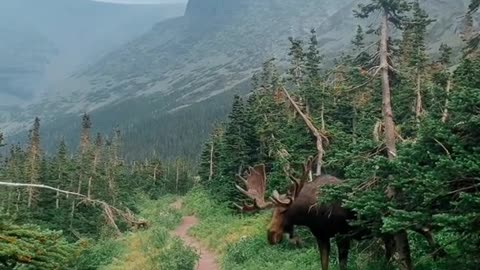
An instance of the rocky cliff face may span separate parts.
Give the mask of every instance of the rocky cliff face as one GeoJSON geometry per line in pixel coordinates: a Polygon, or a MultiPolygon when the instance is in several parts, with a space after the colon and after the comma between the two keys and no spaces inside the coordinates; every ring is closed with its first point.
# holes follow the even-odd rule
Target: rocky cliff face
{"type": "MultiPolygon", "coordinates": [[[[248,80],[267,58],[274,56],[285,62],[289,36],[307,37],[311,28],[317,28],[322,53],[330,59],[348,47],[358,21],[351,13],[359,1],[349,0],[189,0],[185,16],[157,24],[153,30],[113,52],[54,87],[62,91],[29,108],[26,113],[2,126],[16,127],[38,113],[46,122],[55,123],[48,126],[53,133],[61,134],[70,128],[58,125],[63,121],[70,122],[82,112],[90,110],[102,129],[108,130],[114,123],[127,128],[127,136],[135,140],[135,133],[138,128],[147,127],[144,144],[154,148],[162,149],[169,154],[196,150],[199,142],[208,134],[211,121],[223,118],[232,93],[241,92],[248,88],[248,80]],[[194,139],[185,135],[184,141],[172,139],[179,134],[184,134],[193,125],[184,124],[196,119],[194,139]],[[186,147],[185,140],[192,140],[186,147]],[[169,126],[170,130],[165,130],[165,126],[169,126]],[[157,121],[164,121],[162,126],[157,121]]],[[[465,13],[467,0],[423,0],[424,6],[437,21],[432,27],[430,39],[432,52],[442,41],[456,46],[461,44],[457,34],[460,24],[459,17],[465,13]]]]}

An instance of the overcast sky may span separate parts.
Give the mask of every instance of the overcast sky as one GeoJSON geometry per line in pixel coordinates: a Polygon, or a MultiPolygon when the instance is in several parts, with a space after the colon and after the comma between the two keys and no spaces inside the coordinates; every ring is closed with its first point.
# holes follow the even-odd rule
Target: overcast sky
{"type": "Polygon", "coordinates": [[[171,3],[184,3],[188,1],[186,0],[95,0],[93,1],[110,2],[114,3],[133,4],[152,4],[171,3]]]}

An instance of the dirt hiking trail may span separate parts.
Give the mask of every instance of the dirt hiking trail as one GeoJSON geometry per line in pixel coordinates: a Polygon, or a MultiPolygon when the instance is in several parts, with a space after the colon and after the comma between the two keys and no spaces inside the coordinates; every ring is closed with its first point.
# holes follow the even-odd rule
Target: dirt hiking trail
{"type": "MultiPolygon", "coordinates": [[[[214,253],[210,251],[196,239],[188,235],[189,229],[198,224],[198,219],[194,216],[184,216],[181,225],[178,227],[171,233],[183,240],[185,244],[189,246],[195,250],[200,257],[195,270],[221,270],[217,262],[217,257],[214,253]]],[[[180,210],[182,207],[182,202],[183,201],[179,200],[172,204],[171,205],[172,208],[180,210]]]]}

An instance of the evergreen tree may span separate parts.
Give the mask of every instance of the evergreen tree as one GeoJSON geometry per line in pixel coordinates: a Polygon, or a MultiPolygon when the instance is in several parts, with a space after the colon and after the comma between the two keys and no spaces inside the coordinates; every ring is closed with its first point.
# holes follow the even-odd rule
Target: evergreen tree
{"type": "Polygon", "coordinates": [[[291,66],[289,70],[289,76],[290,74],[289,80],[293,82],[293,83],[297,88],[303,83],[305,70],[305,55],[303,47],[303,41],[299,39],[295,39],[291,37],[289,39],[291,45],[289,54],[290,58],[291,66]]]}
{"type": "MultiPolygon", "coordinates": [[[[53,174],[52,179],[54,179],[52,184],[59,189],[67,190],[70,186],[69,180],[72,176],[72,170],[69,157],[68,149],[64,139],[62,139],[59,144],[56,156],[53,161],[53,174]]],[[[65,199],[62,200],[63,195],[57,192],[55,196],[55,208],[58,209],[65,206],[60,204],[62,201],[65,202],[65,199]]]]}
{"type": "MultiPolygon", "coordinates": [[[[28,153],[27,166],[26,168],[30,185],[31,184],[39,184],[41,157],[42,157],[40,147],[40,119],[35,117],[34,123],[29,136],[30,142],[29,147],[27,151],[28,153]]],[[[36,189],[32,187],[28,187],[28,198],[27,205],[30,209],[35,203],[38,193],[36,189]]]]}
{"type": "Polygon", "coordinates": [[[356,55],[354,58],[354,64],[359,65],[360,68],[364,68],[367,67],[368,63],[369,62],[371,58],[367,51],[365,49],[365,33],[363,29],[359,24],[357,28],[356,34],[351,42],[354,47],[354,52],[356,55]]]}
{"type": "Polygon", "coordinates": [[[5,216],[0,216],[0,269],[61,269],[75,257],[76,245],[70,243],[62,236],[61,232],[47,230],[43,230],[36,226],[30,225],[16,225],[6,220],[5,216]]]}
{"type": "MultiPolygon", "coordinates": [[[[91,154],[92,152],[90,132],[92,127],[91,118],[86,112],[82,117],[79,151],[77,154],[76,169],[76,173],[71,182],[72,188],[75,192],[81,194],[86,193],[87,185],[91,170],[91,154]]],[[[85,215],[92,217],[94,216],[90,213],[86,214],[82,210],[90,211],[90,209],[86,208],[82,204],[81,206],[76,198],[72,198],[71,202],[70,221],[70,229],[74,230],[85,229],[84,231],[95,231],[90,228],[84,227],[85,224],[79,220],[85,215]],[[77,205],[79,209],[77,212],[77,205]]],[[[89,224],[94,226],[93,222],[89,224]]]]}
{"type": "Polygon", "coordinates": [[[448,44],[442,43],[439,48],[440,53],[440,57],[439,61],[443,66],[444,67],[448,67],[451,63],[452,52],[452,48],[447,45],[448,44]]]}
{"type": "MultiPolygon", "coordinates": [[[[389,23],[400,29],[405,18],[404,14],[409,10],[409,6],[407,2],[403,0],[370,0],[368,5],[359,4],[359,11],[354,12],[358,18],[367,18],[376,12],[380,13],[380,40],[379,55],[380,61],[379,70],[381,74],[382,89],[383,117],[383,125],[386,149],[389,160],[393,160],[397,157],[396,134],[391,98],[390,70],[392,69],[390,62],[388,58],[390,52],[389,47],[390,34],[389,31],[389,23]]],[[[401,269],[413,269],[411,259],[410,248],[406,231],[401,230],[395,233],[394,237],[399,259],[401,269]]],[[[389,188],[393,194],[398,193],[393,188],[389,188]]]]}
{"type": "Polygon", "coordinates": [[[2,132],[0,132],[0,147],[4,147],[5,146],[4,141],[4,136],[2,132]]]}
{"type": "Polygon", "coordinates": [[[425,74],[428,61],[426,50],[425,40],[427,28],[434,20],[429,19],[428,15],[420,6],[419,1],[415,1],[412,6],[413,18],[407,22],[404,33],[405,37],[404,44],[409,44],[405,46],[410,46],[412,51],[409,59],[408,60],[407,66],[412,67],[412,72],[416,78],[415,81],[415,118],[418,124],[423,113],[424,109],[424,102],[423,97],[425,91],[422,91],[425,74]]]}

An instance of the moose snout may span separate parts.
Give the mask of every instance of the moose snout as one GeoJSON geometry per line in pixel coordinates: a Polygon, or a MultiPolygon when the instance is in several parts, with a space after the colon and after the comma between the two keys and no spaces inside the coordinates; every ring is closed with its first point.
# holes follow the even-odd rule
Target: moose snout
{"type": "Polygon", "coordinates": [[[271,230],[270,229],[267,233],[267,238],[270,245],[275,245],[279,244],[282,240],[283,238],[283,234],[281,233],[276,232],[271,230]]]}

